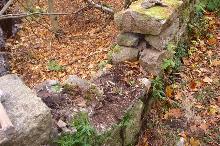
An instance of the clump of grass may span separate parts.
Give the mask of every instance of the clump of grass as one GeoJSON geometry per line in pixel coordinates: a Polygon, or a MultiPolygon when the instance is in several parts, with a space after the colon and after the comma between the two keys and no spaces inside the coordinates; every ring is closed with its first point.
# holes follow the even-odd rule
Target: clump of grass
{"type": "Polygon", "coordinates": [[[60,71],[64,70],[64,68],[61,64],[60,66],[59,63],[55,60],[50,60],[47,65],[48,69],[48,70],[53,71],[60,71]]]}
{"type": "Polygon", "coordinates": [[[96,144],[96,140],[97,134],[95,130],[90,124],[88,116],[88,114],[83,112],[80,112],[74,119],[72,127],[73,126],[78,131],[73,134],[66,134],[62,135],[56,143],[60,146],[95,146],[96,144]]]}

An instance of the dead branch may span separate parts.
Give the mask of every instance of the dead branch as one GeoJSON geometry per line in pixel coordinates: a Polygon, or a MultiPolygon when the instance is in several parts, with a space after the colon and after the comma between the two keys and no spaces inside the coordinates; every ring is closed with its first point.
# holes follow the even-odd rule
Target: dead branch
{"type": "Polygon", "coordinates": [[[69,15],[72,13],[47,13],[36,12],[32,13],[28,13],[14,14],[10,14],[2,15],[0,16],[0,20],[7,19],[23,18],[25,17],[37,15],[69,15]]]}
{"type": "Polygon", "coordinates": [[[4,6],[0,12],[0,15],[3,15],[4,13],[9,7],[13,2],[13,0],[9,0],[4,6]]]}
{"type": "Polygon", "coordinates": [[[114,11],[112,9],[105,6],[104,5],[95,3],[93,0],[85,0],[88,4],[90,6],[102,11],[111,15],[114,15],[114,11]]]}

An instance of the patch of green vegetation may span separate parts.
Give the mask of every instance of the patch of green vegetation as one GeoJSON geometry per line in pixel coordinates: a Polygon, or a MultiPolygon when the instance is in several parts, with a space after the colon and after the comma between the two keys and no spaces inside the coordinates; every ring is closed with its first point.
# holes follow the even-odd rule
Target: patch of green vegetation
{"type": "Polygon", "coordinates": [[[72,126],[78,131],[73,134],[66,134],[62,135],[56,143],[60,146],[96,146],[97,144],[97,134],[95,130],[90,124],[89,120],[88,115],[87,113],[81,112],[74,118],[73,124],[72,126]]]}
{"type": "Polygon", "coordinates": [[[157,76],[153,81],[152,79],[152,97],[155,99],[165,99],[164,86],[163,79],[161,77],[157,76]]]}
{"type": "Polygon", "coordinates": [[[175,67],[175,63],[172,58],[170,59],[164,59],[163,62],[162,66],[161,66],[163,70],[167,70],[175,67]]]}
{"type": "Polygon", "coordinates": [[[99,69],[101,69],[101,71],[104,67],[105,69],[105,67],[109,62],[109,60],[105,60],[101,61],[98,65],[99,69]]]}
{"type": "Polygon", "coordinates": [[[61,65],[59,65],[59,63],[55,60],[50,60],[47,65],[48,70],[53,71],[63,71],[64,69],[65,68],[61,65]]]}
{"type": "Polygon", "coordinates": [[[56,85],[52,85],[51,90],[56,93],[58,93],[62,91],[62,86],[59,84],[54,84],[56,85]]]}
{"type": "Polygon", "coordinates": [[[131,125],[129,124],[133,124],[129,121],[131,121],[132,115],[131,116],[130,112],[127,112],[124,116],[122,120],[119,125],[121,128],[126,128],[126,127],[131,125]]]}
{"type": "Polygon", "coordinates": [[[107,55],[109,60],[113,59],[112,58],[112,56],[114,53],[118,53],[122,50],[121,49],[119,45],[113,45],[111,48],[111,49],[108,53],[107,55]]]}
{"type": "Polygon", "coordinates": [[[175,71],[179,70],[179,69],[182,64],[182,58],[188,56],[188,45],[186,43],[180,42],[176,48],[175,54],[174,55],[173,60],[175,63],[174,69],[175,71]]]}

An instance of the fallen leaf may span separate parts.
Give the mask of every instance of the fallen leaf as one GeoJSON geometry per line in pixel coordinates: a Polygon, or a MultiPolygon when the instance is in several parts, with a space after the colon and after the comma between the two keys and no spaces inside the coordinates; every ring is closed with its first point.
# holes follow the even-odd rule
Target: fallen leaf
{"type": "Polygon", "coordinates": [[[214,66],[220,66],[220,60],[214,59],[216,60],[213,60],[211,65],[214,66]]]}
{"type": "Polygon", "coordinates": [[[217,43],[217,39],[214,37],[212,37],[208,39],[208,43],[209,45],[213,45],[217,43]]]}
{"type": "Polygon", "coordinates": [[[182,100],[182,92],[177,91],[175,95],[175,99],[178,100],[182,100]]]}
{"type": "Polygon", "coordinates": [[[171,85],[168,86],[167,85],[165,91],[167,92],[165,92],[167,97],[172,97],[173,93],[173,89],[171,85]]]}
{"type": "Polygon", "coordinates": [[[203,124],[200,124],[199,128],[203,130],[205,132],[207,132],[208,127],[210,127],[205,123],[201,123],[203,124]]]}
{"type": "Polygon", "coordinates": [[[191,146],[200,146],[201,145],[199,140],[197,140],[192,137],[191,136],[190,141],[191,146]]]}
{"type": "Polygon", "coordinates": [[[168,117],[172,117],[179,118],[182,116],[182,113],[180,109],[178,108],[174,108],[172,109],[168,109],[170,110],[166,112],[164,116],[164,119],[168,119],[168,117]]]}
{"type": "Polygon", "coordinates": [[[214,105],[211,105],[209,108],[209,114],[214,115],[218,112],[218,107],[214,105]]]}
{"type": "Polygon", "coordinates": [[[196,89],[196,85],[197,85],[195,81],[193,80],[192,80],[189,85],[189,86],[191,90],[195,90],[196,89]]]}
{"type": "Polygon", "coordinates": [[[213,80],[210,78],[206,76],[203,80],[205,83],[211,84],[213,80]]]}

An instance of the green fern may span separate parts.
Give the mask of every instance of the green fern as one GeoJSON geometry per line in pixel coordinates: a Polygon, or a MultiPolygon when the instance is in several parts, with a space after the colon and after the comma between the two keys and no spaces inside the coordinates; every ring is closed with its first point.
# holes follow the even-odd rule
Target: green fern
{"type": "Polygon", "coordinates": [[[152,97],[156,99],[164,99],[165,97],[164,89],[164,85],[163,81],[161,77],[157,76],[152,82],[152,97]]]}

